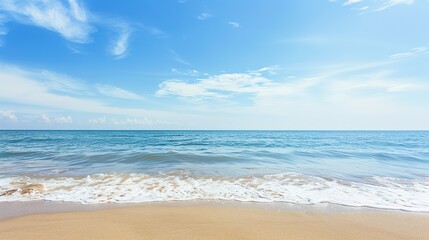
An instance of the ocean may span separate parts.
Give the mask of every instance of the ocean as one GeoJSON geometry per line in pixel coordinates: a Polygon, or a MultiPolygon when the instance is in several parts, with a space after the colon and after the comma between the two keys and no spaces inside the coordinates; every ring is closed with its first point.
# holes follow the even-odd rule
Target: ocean
{"type": "Polygon", "coordinates": [[[329,204],[356,207],[365,207],[422,212],[429,212],[429,131],[0,131],[0,202],[45,200],[88,204],[105,203],[137,203],[167,201],[211,200],[321,205],[329,204]]]}

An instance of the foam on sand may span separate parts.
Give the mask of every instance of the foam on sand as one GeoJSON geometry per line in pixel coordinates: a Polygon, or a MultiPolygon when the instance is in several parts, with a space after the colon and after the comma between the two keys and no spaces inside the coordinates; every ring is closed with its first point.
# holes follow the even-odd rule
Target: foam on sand
{"type": "Polygon", "coordinates": [[[302,175],[303,174],[289,173],[272,175],[239,177],[215,177],[191,176],[176,173],[148,175],[144,174],[98,174],[85,177],[56,177],[46,178],[12,177],[0,179],[0,201],[22,201],[41,200],[75,202],[86,204],[103,203],[137,203],[163,201],[203,200],[220,200],[254,202],[283,202],[301,204],[318,204],[329,203],[350,206],[389,209],[424,212],[429,212],[429,179],[417,180],[400,179],[384,177],[372,177],[366,182],[356,182],[302,175]]]}

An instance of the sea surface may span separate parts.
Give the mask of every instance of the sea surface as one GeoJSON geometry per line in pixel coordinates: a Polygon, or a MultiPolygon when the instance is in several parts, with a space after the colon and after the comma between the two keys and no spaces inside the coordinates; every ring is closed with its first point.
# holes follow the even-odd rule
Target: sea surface
{"type": "Polygon", "coordinates": [[[358,207],[368,207],[423,212],[429,212],[429,131],[0,131],[0,202],[11,201],[30,201],[39,200],[77,202],[85,204],[104,203],[136,203],[162,201],[197,200],[218,200],[256,202],[280,202],[296,204],[334,204],[358,207]]]}

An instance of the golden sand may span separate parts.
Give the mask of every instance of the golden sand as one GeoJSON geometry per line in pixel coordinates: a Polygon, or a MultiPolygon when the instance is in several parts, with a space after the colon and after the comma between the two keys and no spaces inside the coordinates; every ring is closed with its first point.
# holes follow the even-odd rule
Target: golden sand
{"type": "Polygon", "coordinates": [[[251,208],[200,206],[168,206],[148,205],[143,206],[81,212],[56,213],[32,215],[0,221],[0,240],[19,239],[25,240],[50,239],[60,240],[65,239],[101,239],[105,240],[116,239],[130,240],[135,239],[173,239],[177,240],[210,239],[289,239],[328,240],[356,239],[387,240],[404,239],[429,240],[429,215],[388,212],[348,212],[344,213],[311,211],[313,212],[281,211],[251,208]]]}

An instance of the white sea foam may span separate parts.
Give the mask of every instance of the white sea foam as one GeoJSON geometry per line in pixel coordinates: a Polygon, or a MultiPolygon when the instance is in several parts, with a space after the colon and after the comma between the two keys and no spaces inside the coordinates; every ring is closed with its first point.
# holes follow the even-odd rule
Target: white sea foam
{"type": "Polygon", "coordinates": [[[283,174],[247,177],[227,178],[201,177],[192,177],[185,174],[162,174],[156,175],[134,174],[100,174],[79,178],[66,177],[50,178],[11,177],[0,179],[0,202],[9,201],[23,201],[40,200],[78,202],[85,204],[102,203],[136,203],[160,201],[197,200],[221,200],[267,202],[284,202],[300,204],[314,204],[329,203],[353,206],[425,212],[429,212],[429,179],[419,180],[409,180],[384,177],[374,177],[365,182],[352,182],[288,173],[283,174]],[[30,191],[23,194],[25,188],[30,191]],[[42,188],[36,184],[43,184],[42,188]],[[34,185],[39,187],[31,189],[34,185]]]}

